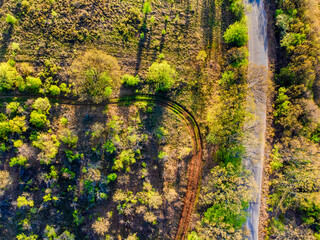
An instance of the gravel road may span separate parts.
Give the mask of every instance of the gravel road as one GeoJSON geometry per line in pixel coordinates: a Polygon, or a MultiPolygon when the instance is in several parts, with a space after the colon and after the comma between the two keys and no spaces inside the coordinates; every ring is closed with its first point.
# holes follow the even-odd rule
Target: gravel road
{"type": "Polygon", "coordinates": [[[262,174],[265,146],[266,118],[267,88],[268,59],[267,42],[267,18],[264,6],[263,0],[246,0],[249,6],[247,11],[249,35],[249,78],[248,80],[250,88],[252,91],[253,104],[254,106],[252,112],[256,119],[252,122],[247,124],[246,128],[251,129],[248,134],[248,139],[245,144],[247,150],[247,154],[243,162],[245,167],[253,172],[258,189],[255,202],[251,203],[248,210],[249,214],[246,225],[250,233],[249,238],[251,240],[259,240],[258,232],[260,208],[261,188],[262,174]]]}

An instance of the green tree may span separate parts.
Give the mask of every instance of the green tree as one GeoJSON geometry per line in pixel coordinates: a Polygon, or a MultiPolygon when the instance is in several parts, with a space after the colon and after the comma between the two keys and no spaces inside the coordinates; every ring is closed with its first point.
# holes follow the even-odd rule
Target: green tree
{"type": "Polygon", "coordinates": [[[111,95],[110,90],[114,91],[120,87],[120,68],[118,64],[117,59],[109,55],[102,51],[98,50],[88,50],[82,54],[82,55],[75,59],[71,66],[71,73],[74,79],[73,83],[74,87],[74,91],[82,100],[90,98],[95,102],[99,102],[105,99],[111,95]]]}
{"type": "Polygon", "coordinates": [[[40,133],[32,143],[32,145],[42,150],[38,155],[38,160],[42,163],[47,164],[51,163],[52,159],[56,157],[60,143],[56,135],[52,135],[44,133],[40,133]]]}
{"type": "Polygon", "coordinates": [[[128,74],[124,74],[122,77],[122,81],[124,82],[126,86],[135,86],[139,84],[140,83],[140,79],[139,76],[135,76],[128,74]]]}
{"type": "Polygon", "coordinates": [[[12,89],[15,87],[20,87],[23,91],[24,87],[23,78],[19,75],[15,67],[12,66],[8,63],[0,63],[0,91],[7,91],[12,89]]]}
{"type": "Polygon", "coordinates": [[[25,116],[17,116],[8,121],[4,121],[0,122],[0,138],[5,139],[7,139],[9,134],[11,133],[15,133],[20,134],[26,131],[27,129],[26,125],[25,116]]]}
{"type": "Polygon", "coordinates": [[[145,1],[143,7],[142,12],[145,14],[147,14],[151,12],[152,10],[150,6],[150,2],[149,1],[145,1]]]}
{"type": "Polygon", "coordinates": [[[6,22],[8,22],[8,23],[13,25],[17,23],[18,20],[12,15],[11,14],[7,14],[6,18],[6,22]]]}
{"type": "Polygon", "coordinates": [[[45,98],[37,98],[33,104],[32,107],[40,113],[44,114],[48,114],[50,109],[51,109],[51,105],[49,100],[46,96],[45,98]]]}
{"type": "Polygon", "coordinates": [[[12,166],[17,165],[23,166],[26,165],[27,161],[27,158],[23,156],[17,156],[19,157],[15,157],[11,158],[9,163],[10,167],[14,167],[12,166]]]}
{"type": "Polygon", "coordinates": [[[112,182],[116,180],[117,178],[117,174],[116,173],[112,173],[107,176],[107,180],[108,182],[112,182]]]}
{"type": "Polygon", "coordinates": [[[32,111],[30,115],[30,123],[39,128],[43,128],[48,125],[50,124],[49,120],[47,120],[47,116],[44,114],[40,113],[36,111],[32,111]]]}
{"type": "Polygon", "coordinates": [[[55,227],[52,227],[48,225],[47,225],[45,229],[44,234],[46,238],[46,240],[53,240],[57,238],[58,237],[55,229],[53,228],[55,227]]]}
{"type": "Polygon", "coordinates": [[[124,169],[126,166],[126,171],[130,171],[130,165],[136,162],[135,155],[134,151],[131,149],[127,149],[129,150],[123,150],[119,155],[115,161],[113,166],[112,169],[115,170],[119,171],[124,169]]]}
{"type": "Polygon", "coordinates": [[[248,32],[246,24],[244,21],[240,21],[242,22],[236,22],[230,25],[227,29],[223,36],[226,42],[227,43],[240,47],[246,45],[248,41],[248,32]]]}
{"type": "Polygon", "coordinates": [[[37,93],[39,90],[42,84],[42,82],[40,78],[37,78],[29,76],[27,77],[26,78],[26,89],[35,93],[37,93]]]}
{"type": "Polygon", "coordinates": [[[33,234],[28,236],[23,233],[19,234],[18,234],[16,238],[18,239],[16,240],[36,240],[38,239],[38,235],[33,234]]]}
{"type": "Polygon", "coordinates": [[[59,87],[55,85],[51,85],[49,89],[50,94],[55,96],[60,95],[60,88],[59,87]]]}
{"type": "Polygon", "coordinates": [[[17,204],[18,208],[27,207],[33,207],[34,205],[34,201],[30,198],[25,197],[27,196],[19,196],[17,200],[17,204]]]}
{"type": "Polygon", "coordinates": [[[173,68],[169,65],[167,61],[162,61],[161,63],[155,62],[152,64],[148,71],[147,77],[148,81],[152,82],[156,86],[156,90],[159,91],[168,91],[172,87],[176,80],[177,74],[174,68],[173,68]]]}

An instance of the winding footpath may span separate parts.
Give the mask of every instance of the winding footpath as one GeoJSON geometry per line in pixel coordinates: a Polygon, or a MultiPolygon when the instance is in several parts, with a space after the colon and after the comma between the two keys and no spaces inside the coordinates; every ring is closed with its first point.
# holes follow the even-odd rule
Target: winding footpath
{"type": "Polygon", "coordinates": [[[246,129],[250,129],[248,139],[245,143],[247,153],[243,163],[246,169],[251,170],[253,173],[257,187],[257,194],[254,202],[251,203],[248,210],[249,214],[246,224],[247,228],[249,231],[249,240],[258,240],[259,236],[258,232],[259,228],[259,221],[261,197],[261,188],[265,146],[267,100],[268,65],[267,22],[267,18],[263,0],[246,0],[246,4],[249,5],[247,14],[249,35],[249,66],[248,83],[251,91],[254,104],[252,112],[255,117],[254,122],[247,124],[246,129]]]}
{"type": "MultiPolygon", "coordinates": [[[[72,105],[87,106],[104,106],[108,104],[115,104],[119,105],[132,102],[149,102],[157,104],[166,108],[172,111],[180,117],[185,123],[192,138],[193,144],[193,155],[188,167],[188,183],[182,211],[176,235],[175,240],[185,239],[188,233],[188,231],[192,213],[193,212],[201,178],[202,160],[202,142],[200,129],[195,119],[191,113],[181,105],[164,97],[152,95],[133,95],[131,96],[125,96],[118,98],[111,99],[108,101],[102,102],[97,104],[93,103],[81,102],[66,98],[48,98],[52,101],[58,102],[60,104],[72,105]]],[[[37,96],[0,96],[0,99],[8,99],[16,97],[29,99],[39,97],[37,96]]]]}

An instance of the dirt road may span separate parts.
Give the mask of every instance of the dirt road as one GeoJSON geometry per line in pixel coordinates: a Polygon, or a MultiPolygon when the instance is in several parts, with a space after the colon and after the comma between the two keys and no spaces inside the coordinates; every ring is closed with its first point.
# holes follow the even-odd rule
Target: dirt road
{"type": "Polygon", "coordinates": [[[266,119],[267,89],[268,58],[267,43],[267,18],[264,6],[263,0],[246,0],[248,5],[249,5],[247,15],[248,19],[249,39],[249,86],[252,91],[252,96],[254,104],[252,112],[256,118],[254,122],[247,124],[246,128],[251,129],[249,133],[248,139],[245,145],[247,149],[247,155],[244,161],[245,167],[253,172],[258,189],[256,200],[250,204],[248,211],[250,215],[247,220],[246,226],[250,232],[249,240],[255,240],[259,239],[258,232],[260,207],[261,191],[262,174],[265,146],[266,119]]]}

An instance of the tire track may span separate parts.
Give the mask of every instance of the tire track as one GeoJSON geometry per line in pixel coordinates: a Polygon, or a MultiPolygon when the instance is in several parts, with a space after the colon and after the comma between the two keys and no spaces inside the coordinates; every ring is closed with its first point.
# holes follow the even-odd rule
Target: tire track
{"type": "MultiPolygon", "coordinates": [[[[171,100],[164,97],[152,95],[131,95],[112,99],[100,103],[82,102],[72,99],[60,97],[58,98],[49,98],[50,101],[60,103],[58,104],[85,106],[104,106],[108,104],[123,104],[133,102],[151,102],[162,106],[172,111],[180,117],[185,123],[192,138],[193,144],[193,155],[188,167],[188,181],[186,194],[184,199],[184,203],[176,235],[174,240],[181,240],[186,238],[188,231],[192,213],[194,209],[201,178],[202,158],[202,142],[200,129],[195,119],[191,113],[181,105],[171,100]]],[[[8,99],[17,97],[29,99],[44,96],[24,96],[0,96],[0,99],[8,99]]]]}

